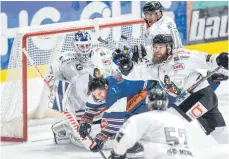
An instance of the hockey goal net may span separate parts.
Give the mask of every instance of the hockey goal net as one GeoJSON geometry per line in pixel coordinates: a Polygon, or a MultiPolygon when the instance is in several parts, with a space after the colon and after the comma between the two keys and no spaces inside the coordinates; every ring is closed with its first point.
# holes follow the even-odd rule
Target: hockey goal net
{"type": "Polygon", "coordinates": [[[45,90],[44,82],[31,63],[23,52],[23,48],[27,50],[28,55],[32,60],[39,70],[41,74],[45,77],[48,71],[48,67],[52,60],[56,59],[60,53],[67,51],[74,51],[72,43],[74,33],[80,30],[86,30],[91,34],[93,46],[104,46],[114,50],[117,41],[122,42],[121,35],[125,35],[131,45],[145,42],[144,41],[144,37],[145,27],[143,19],[136,19],[127,17],[129,18],[111,18],[107,19],[99,18],[98,22],[102,39],[108,41],[109,45],[103,44],[97,41],[97,32],[95,32],[92,20],[87,20],[72,22],[58,23],[54,24],[21,28],[15,37],[12,49],[5,84],[4,82],[1,103],[1,141],[27,141],[28,135],[27,131],[28,127],[28,120],[32,119],[43,118],[47,116],[55,116],[55,113],[52,114],[50,110],[48,111],[47,103],[49,102],[48,95],[44,90],[45,90]]]}

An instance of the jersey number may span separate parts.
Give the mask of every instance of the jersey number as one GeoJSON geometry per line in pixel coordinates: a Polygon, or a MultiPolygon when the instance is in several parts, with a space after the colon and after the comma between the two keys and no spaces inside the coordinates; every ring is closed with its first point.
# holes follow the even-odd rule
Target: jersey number
{"type": "Polygon", "coordinates": [[[187,142],[187,135],[185,130],[183,129],[178,128],[178,130],[174,129],[176,128],[170,127],[165,127],[164,130],[166,138],[166,142],[170,145],[177,145],[181,143],[180,139],[183,138],[184,138],[184,143],[185,145],[189,144],[187,142]]]}

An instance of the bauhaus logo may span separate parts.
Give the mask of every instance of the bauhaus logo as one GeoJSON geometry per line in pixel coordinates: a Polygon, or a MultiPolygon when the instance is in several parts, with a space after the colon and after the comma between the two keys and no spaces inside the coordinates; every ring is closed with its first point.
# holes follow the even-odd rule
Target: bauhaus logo
{"type": "Polygon", "coordinates": [[[228,6],[223,6],[225,7],[219,7],[209,8],[197,10],[192,11],[192,15],[191,22],[189,37],[189,42],[187,43],[191,44],[207,42],[219,41],[228,39],[228,6]]]}

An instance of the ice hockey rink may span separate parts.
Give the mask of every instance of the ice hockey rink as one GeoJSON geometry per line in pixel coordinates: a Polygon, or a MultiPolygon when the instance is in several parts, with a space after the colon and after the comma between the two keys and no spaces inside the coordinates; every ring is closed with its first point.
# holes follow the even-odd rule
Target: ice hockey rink
{"type": "MultiPolygon", "coordinates": [[[[50,119],[43,120],[39,120],[30,122],[29,131],[29,137],[28,142],[22,143],[13,143],[1,142],[1,158],[4,159],[16,159],[14,158],[21,159],[48,159],[52,158],[59,159],[96,159],[102,158],[99,153],[93,153],[87,150],[82,149],[75,146],[71,144],[69,145],[56,145],[53,140],[51,129],[50,119]],[[45,122],[50,124],[44,124],[45,122]]],[[[211,136],[205,136],[205,135],[197,123],[193,122],[194,123],[187,124],[189,142],[191,145],[197,157],[204,159],[211,159],[215,158],[220,159],[229,158],[228,151],[228,145],[221,145],[217,144],[211,136]]],[[[228,125],[229,116],[228,115],[228,94],[229,82],[227,81],[222,83],[216,91],[217,95],[219,99],[219,107],[228,125]]],[[[108,157],[109,155],[109,150],[104,151],[104,154],[108,157]]]]}

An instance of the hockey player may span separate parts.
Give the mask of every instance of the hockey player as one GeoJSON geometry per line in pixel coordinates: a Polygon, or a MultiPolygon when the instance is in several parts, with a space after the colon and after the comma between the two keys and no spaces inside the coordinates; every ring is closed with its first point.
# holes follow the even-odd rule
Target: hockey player
{"type": "Polygon", "coordinates": [[[103,148],[105,142],[110,138],[114,138],[119,129],[125,120],[126,119],[135,114],[138,114],[147,111],[147,107],[145,102],[145,98],[150,87],[153,81],[130,81],[122,79],[121,76],[115,75],[117,76],[110,76],[106,78],[101,77],[92,79],[89,83],[89,90],[91,91],[91,95],[90,95],[87,103],[86,104],[86,108],[85,113],[80,122],[79,132],[82,138],[84,138],[89,135],[93,118],[102,112],[107,111],[103,115],[101,122],[101,126],[102,130],[96,135],[94,140],[94,144],[90,146],[90,151],[97,152],[103,148]],[[115,104],[121,99],[126,97],[128,101],[127,104],[117,105],[115,104]]]}
{"type": "MultiPolygon", "coordinates": [[[[57,109],[61,112],[65,111],[69,111],[76,116],[76,120],[80,120],[84,112],[85,107],[85,103],[88,97],[88,84],[90,75],[100,76],[101,72],[103,75],[112,73],[111,69],[111,62],[112,52],[105,48],[98,47],[93,50],[90,36],[87,32],[83,31],[79,31],[74,35],[73,44],[74,52],[65,52],[52,64],[50,68],[50,72],[48,76],[50,80],[56,81],[58,82],[53,82],[53,89],[55,86],[57,90],[55,90],[51,93],[56,94],[53,109],[57,109]]],[[[52,126],[52,130],[54,135],[54,140],[56,144],[60,144],[72,142],[77,145],[81,146],[74,134],[69,126],[69,124],[65,119],[63,121],[56,123],[52,126]]],[[[100,120],[99,116],[96,120],[95,118],[94,121],[100,120]]]]}
{"type": "MultiPolygon", "coordinates": [[[[75,110],[76,111],[84,109],[84,105],[87,98],[87,84],[83,83],[89,81],[89,74],[93,74],[93,70],[94,66],[90,59],[92,55],[92,49],[91,38],[88,32],[82,31],[78,31],[74,36],[73,41],[73,45],[74,51],[70,52],[65,52],[61,54],[59,58],[51,64],[48,77],[49,77],[49,81],[54,80],[52,87],[56,87],[57,90],[53,90],[54,94],[58,95],[53,97],[56,98],[54,102],[53,109],[56,109],[62,112],[67,110],[75,114],[75,110]],[[64,88],[60,89],[62,85],[62,87],[67,86],[64,88]],[[65,89],[65,92],[61,91],[65,89]],[[58,93],[55,92],[58,91],[58,93]]],[[[52,130],[54,135],[54,140],[56,144],[67,143],[74,139],[70,132],[70,129],[66,120],[56,123],[52,126],[52,130]]]]}
{"type": "Polygon", "coordinates": [[[148,3],[147,1],[143,7],[143,17],[147,25],[148,29],[146,30],[145,37],[147,52],[147,59],[150,60],[151,60],[152,54],[153,53],[150,48],[151,48],[151,44],[154,37],[158,34],[169,34],[173,37],[174,43],[173,49],[182,47],[182,43],[179,32],[174,21],[174,20],[167,16],[163,15],[163,9],[162,4],[158,1],[149,1],[148,3]]]}
{"type": "MultiPolygon", "coordinates": [[[[143,7],[143,17],[147,25],[147,29],[145,35],[146,46],[147,50],[146,59],[150,61],[152,57],[153,51],[151,48],[153,38],[158,34],[169,34],[172,36],[173,40],[173,49],[183,48],[182,43],[180,35],[175,23],[174,20],[167,16],[163,15],[163,8],[162,4],[158,1],[149,1],[148,3],[147,1],[143,7]]],[[[217,73],[208,80],[212,89],[215,91],[218,87],[221,81],[228,79],[228,75],[225,74],[220,71],[217,73]]]]}
{"type": "Polygon", "coordinates": [[[176,115],[166,111],[168,103],[167,97],[164,91],[158,88],[154,88],[149,92],[148,99],[148,108],[149,112],[144,113],[133,116],[127,120],[121,128],[117,135],[110,157],[107,159],[123,159],[127,158],[129,159],[133,158],[156,159],[190,159],[194,158],[193,153],[190,149],[188,142],[187,133],[185,129],[185,125],[182,119],[176,115]]]}
{"type": "Polygon", "coordinates": [[[122,66],[120,66],[120,70],[126,74],[128,74],[128,79],[137,80],[148,80],[157,79],[164,90],[171,96],[175,97],[177,101],[181,100],[182,102],[173,107],[177,109],[182,116],[189,120],[197,119],[203,128],[206,134],[207,135],[211,134],[219,143],[228,143],[228,134],[226,125],[222,115],[219,111],[218,106],[217,98],[215,94],[209,86],[209,84],[206,80],[199,84],[195,89],[188,93],[192,94],[185,100],[177,99],[180,95],[193,85],[197,83],[204,75],[202,70],[209,71],[214,69],[218,66],[222,66],[226,69],[228,69],[228,53],[221,53],[217,55],[210,55],[202,52],[187,50],[182,48],[174,50],[173,47],[173,41],[171,36],[167,34],[159,34],[154,37],[153,42],[152,49],[154,50],[154,54],[152,58],[152,64],[134,66],[132,70],[127,68],[131,66],[131,61],[127,60],[122,60],[122,66]],[[145,70],[144,72],[141,70],[145,70]]]}

